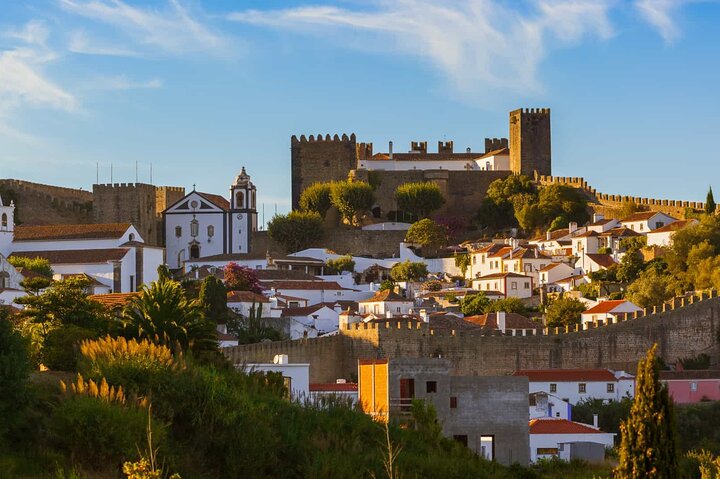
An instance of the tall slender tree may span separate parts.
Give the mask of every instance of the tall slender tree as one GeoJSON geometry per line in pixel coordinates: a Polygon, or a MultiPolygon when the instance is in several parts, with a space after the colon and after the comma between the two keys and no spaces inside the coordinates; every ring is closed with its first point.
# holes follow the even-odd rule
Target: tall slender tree
{"type": "Polygon", "coordinates": [[[710,186],[707,194],[705,206],[705,213],[709,215],[714,214],[716,209],[716,204],[714,200],[713,194],[711,186],[710,186]]]}
{"type": "Polygon", "coordinates": [[[666,387],[659,380],[659,365],[656,359],[657,344],[654,344],[648,351],[645,359],[638,363],[636,393],[629,417],[621,426],[621,441],[618,467],[614,471],[614,479],[672,479],[678,477],[678,460],[673,406],[666,387]]]}

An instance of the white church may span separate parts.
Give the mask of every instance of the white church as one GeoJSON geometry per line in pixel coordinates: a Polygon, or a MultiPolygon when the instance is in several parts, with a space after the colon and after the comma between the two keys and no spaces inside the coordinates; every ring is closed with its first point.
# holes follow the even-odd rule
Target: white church
{"type": "Polygon", "coordinates": [[[227,254],[242,254],[249,253],[251,232],[257,230],[256,189],[244,167],[230,188],[230,202],[222,196],[199,192],[194,190],[163,211],[167,265],[172,269],[182,268],[186,261],[196,260],[206,257],[227,254]]]}

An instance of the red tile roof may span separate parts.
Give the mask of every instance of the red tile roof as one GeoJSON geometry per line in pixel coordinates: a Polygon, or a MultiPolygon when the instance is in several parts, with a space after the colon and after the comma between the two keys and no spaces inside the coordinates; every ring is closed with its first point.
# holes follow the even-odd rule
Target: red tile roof
{"type": "Polygon", "coordinates": [[[679,220],[671,223],[662,227],[656,229],[647,233],[650,234],[658,233],[673,232],[679,230],[691,225],[699,223],[694,219],[690,219],[688,220],[679,220]]]}
{"type": "Polygon", "coordinates": [[[281,311],[281,317],[302,316],[308,316],[317,311],[325,307],[326,307],[323,303],[304,307],[286,308],[281,311]]]}
{"type": "Polygon", "coordinates": [[[403,297],[391,290],[387,290],[378,291],[373,297],[366,299],[358,301],[359,303],[382,302],[392,301],[397,302],[412,302],[412,300],[403,297]]]}
{"type": "Polygon", "coordinates": [[[531,277],[516,273],[512,272],[507,272],[503,273],[496,273],[480,277],[474,280],[485,280],[503,278],[509,277],[514,278],[522,278],[531,279],[531,277]]]}
{"type": "Polygon", "coordinates": [[[219,195],[207,193],[199,192],[195,192],[206,199],[212,203],[216,206],[224,210],[228,210],[230,207],[229,201],[225,198],[219,195]]]}
{"type": "MultiPolygon", "coordinates": [[[[632,222],[645,221],[650,219],[654,216],[658,214],[664,214],[657,211],[647,211],[645,212],[637,212],[632,214],[625,218],[620,221],[621,223],[632,222]]],[[[670,215],[665,215],[668,216],[670,215]]]]}
{"type": "Polygon", "coordinates": [[[610,313],[614,311],[618,307],[626,303],[633,304],[626,300],[610,300],[601,302],[589,309],[582,314],[597,314],[610,313]]]}
{"type": "Polygon", "coordinates": [[[10,256],[15,257],[42,258],[48,260],[51,265],[56,264],[85,264],[106,263],[112,261],[119,261],[128,254],[129,248],[111,248],[109,249],[66,250],[46,251],[16,252],[10,256]]]}
{"type": "Polygon", "coordinates": [[[268,281],[263,283],[264,286],[268,288],[274,288],[281,291],[286,290],[350,290],[347,288],[341,287],[337,282],[331,281],[304,281],[282,280],[278,280],[276,281],[268,281]]]}
{"type": "Polygon", "coordinates": [[[620,227],[616,227],[606,231],[600,234],[601,237],[617,237],[621,238],[626,237],[633,237],[642,236],[642,234],[625,227],[621,226],[620,227]]]}
{"type": "Polygon", "coordinates": [[[358,392],[358,383],[347,383],[311,383],[309,386],[309,390],[312,392],[358,392]]]}
{"type": "Polygon", "coordinates": [[[264,295],[248,291],[229,291],[227,294],[227,302],[247,302],[268,303],[271,301],[264,295]]]}
{"type": "Polygon", "coordinates": [[[112,239],[119,238],[130,228],[131,224],[127,223],[109,223],[105,224],[62,224],[35,226],[16,226],[14,232],[14,241],[63,240],[94,239],[112,239]]]}
{"type": "Polygon", "coordinates": [[[606,268],[608,268],[616,264],[615,260],[608,254],[586,254],[586,256],[600,266],[606,268]]]}
{"type": "Polygon", "coordinates": [[[613,373],[607,369],[581,369],[553,369],[531,370],[518,370],[513,373],[514,376],[524,376],[528,377],[530,382],[576,382],[580,381],[595,382],[612,382],[617,380],[613,373]]]}
{"type": "Polygon", "coordinates": [[[564,419],[554,418],[542,418],[531,420],[529,424],[529,434],[593,434],[604,433],[599,429],[597,429],[590,425],[580,423],[564,419]]]}

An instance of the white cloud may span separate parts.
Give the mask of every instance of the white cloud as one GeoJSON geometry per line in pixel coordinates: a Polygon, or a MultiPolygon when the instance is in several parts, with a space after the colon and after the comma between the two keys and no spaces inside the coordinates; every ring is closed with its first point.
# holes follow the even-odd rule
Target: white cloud
{"type": "Polygon", "coordinates": [[[113,56],[134,57],[141,55],[132,49],[102,44],[99,40],[89,38],[85,32],[81,31],[76,31],[71,33],[68,45],[68,50],[73,53],[80,54],[108,56],[113,56]]]}
{"type": "Polygon", "coordinates": [[[680,31],[673,17],[676,13],[678,9],[688,3],[688,0],[637,0],[635,5],[647,22],[655,27],[666,42],[671,42],[680,36],[680,31]]]}
{"type": "Polygon", "coordinates": [[[530,9],[522,2],[501,2],[497,0],[460,0],[453,2],[426,0],[380,0],[369,10],[353,10],[329,6],[311,6],[269,11],[252,10],[230,14],[229,19],[249,24],[262,25],[284,30],[290,29],[334,36],[355,47],[397,51],[422,58],[429,62],[461,91],[488,96],[490,90],[539,91],[540,86],[536,78],[537,67],[547,54],[551,42],[565,44],[578,41],[586,35],[607,38],[614,33],[608,17],[611,0],[532,0],[530,9]]]}
{"type": "MultiPolygon", "coordinates": [[[[96,21],[111,25],[131,37],[141,46],[153,47],[176,54],[192,52],[209,52],[221,54],[227,50],[228,43],[225,37],[192,16],[186,7],[177,0],[168,0],[169,8],[162,10],[132,6],[120,0],[59,0],[61,7],[66,11],[96,21]]],[[[124,47],[118,48],[106,47],[102,50],[118,51],[131,50],[124,47]]],[[[82,48],[82,37],[80,44],[82,48]]]]}
{"type": "Polygon", "coordinates": [[[112,91],[142,89],[154,89],[161,88],[163,84],[161,80],[156,78],[145,81],[138,81],[129,79],[124,75],[118,76],[102,76],[94,78],[84,85],[85,90],[108,90],[112,91]]]}

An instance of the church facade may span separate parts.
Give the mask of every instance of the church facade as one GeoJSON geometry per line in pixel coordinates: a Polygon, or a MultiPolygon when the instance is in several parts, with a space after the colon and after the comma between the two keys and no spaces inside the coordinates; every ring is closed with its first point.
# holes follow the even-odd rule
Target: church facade
{"type": "Polygon", "coordinates": [[[205,257],[226,254],[242,254],[249,253],[251,232],[257,229],[256,189],[244,167],[230,188],[230,200],[218,195],[199,192],[194,190],[169,207],[163,212],[166,252],[166,262],[171,269],[181,268],[186,261],[198,260],[205,257]]]}

